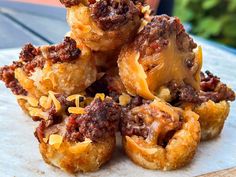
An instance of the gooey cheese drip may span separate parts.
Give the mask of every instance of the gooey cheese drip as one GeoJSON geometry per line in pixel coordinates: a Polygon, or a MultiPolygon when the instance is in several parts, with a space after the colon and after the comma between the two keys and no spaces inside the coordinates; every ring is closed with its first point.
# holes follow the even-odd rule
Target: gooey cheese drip
{"type": "Polygon", "coordinates": [[[144,57],[139,60],[139,63],[144,67],[152,67],[151,69],[146,71],[146,76],[147,74],[146,80],[148,84],[149,89],[153,94],[159,88],[164,85],[174,80],[180,83],[185,83],[190,85],[197,90],[199,90],[200,84],[200,71],[202,63],[201,50],[199,46],[195,55],[194,65],[189,69],[186,64],[186,59],[188,59],[190,54],[189,52],[182,52],[177,48],[176,43],[176,35],[172,35],[169,41],[167,48],[162,50],[160,53],[156,53],[153,55],[144,57]]]}
{"type": "Polygon", "coordinates": [[[189,69],[186,64],[186,60],[190,54],[183,52],[179,51],[176,45],[176,36],[173,34],[167,48],[162,50],[163,51],[159,53],[155,53],[152,55],[141,58],[139,52],[128,48],[124,48],[118,61],[119,69],[120,69],[119,73],[123,83],[128,91],[131,95],[138,95],[143,97],[147,99],[154,99],[159,88],[174,80],[181,83],[185,83],[190,85],[197,90],[199,90],[200,84],[200,71],[202,67],[202,50],[200,45],[193,54],[195,53],[194,65],[189,69]]]}
{"type": "Polygon", "coordinates": [[[169,131],[176,130],[179,128],[180,116],[182,110],[171,106],[163,102],[156,100],[154,100],[151,104],[140,107],[134,108],[132,111],[133,114],[138,114],[142,116],[145,124],[150,127],[149,128],[149,133],[147,139],[146,137],[146,142],[150,145],[155,145],[162,140],[169,131]]]}

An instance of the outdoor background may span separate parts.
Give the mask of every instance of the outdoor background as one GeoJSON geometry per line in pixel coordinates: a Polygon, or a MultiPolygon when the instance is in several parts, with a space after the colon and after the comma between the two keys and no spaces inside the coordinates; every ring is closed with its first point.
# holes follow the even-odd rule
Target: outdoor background
{"type": "Polygon", "coordinates": [[[228,45],[236,48],[236,0],[175,0],[174,9],[174,15],[178,16],[181,20],[190,24],[191,28],[190,32],[199,36],[217,41],[228,45]]]}
{"type": "MultiPolygon", "coordinates": [[[[198,36],[214,41],[224,44],[231,47],[236,48],[236,0],[160,0],[146,0],[153,7],[157,7],[159,4],[159,9],[155,11],[159,14],[165,13],[169,15],[174,15],[179,17],[184,23],[187,28],[188,32],[196,36],[198,36]]],[[[36,13],[31,13],[25,12],[31,9],[26,9],[22,11],[21,10],[21,14],[28,13],[27,22],[23,24],[30,27],[28,28],[33,28],[37,25],[37,21],[33,22],[35,20],[34,15],[51,18],[51,17],[60,16],[59,20],[63,20],[65,23],[65,11],[63,15],[58,14],[58,11],[54,11],[51,13],[44,13],[44,11],[39,12],[42,14],[38,14],[37,8],[34,12],[36,13]],[[31,23],[36,25],[32,27],[31,23]],[[32,16],[29,15],[32,14],[32,16]]],[[[38,6],[46,5],[51,7],[61,7],[61,11],[65,10],[58,0],[5,0],[5,1],[11,3],[15,1],[20,2],[36,4],[38,6]]],[[[61,38],[63,33],[69,30],[69,29],[64,22],[65,25],[58,29],[57,27],[57,34],[52,34],[53,36],[58,35],[58,39],[57,37],[56,40],[51,40],[51,42],[58,42],[59,37],[61,38]]],[[[3,22],[0,26],[0,30],[2,34],[3,29],[5,24],[3,22]]],[[[48,23],[45,29],[49,29],[52,24],[48,23]]],[[[13,15],[13,17],[18,20],[18,15],[13,15]]],[[[45,32],[43,28],[40,32],[41,33],[45,32]]],[[[19,45],[14,44],[13,47],[17,47],[19,45]]],[[[49,38],[50,36],[45,35],[43,36],[49,38]]],[[[39,30],[33,30],[38,33],[39,30]]],[[[17,42],[22,45],[23,42],[17,42]]],[[[3,2],[4,0],[0,0],[0,3],[3,2]]],[[[7,15],[12,15],[7,12],[7,15]]],[[[0,6],[0,13],[1,11],[1,5],[0,6]]],[[[18,12],[18,8],[17,10],[14,12],[18,12]]],[[[6,47],[9,45],[5,45],[6,47]]],[[[11,45],[8,46],[11,47],[11,45]]]]}

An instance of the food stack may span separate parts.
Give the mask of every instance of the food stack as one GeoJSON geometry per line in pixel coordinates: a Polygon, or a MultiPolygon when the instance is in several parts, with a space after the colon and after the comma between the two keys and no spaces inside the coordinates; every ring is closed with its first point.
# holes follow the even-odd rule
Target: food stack
{"type": "Polygon", "coordinates": [[[116,132],[120,132],[123,140],[123,148],[129,158],[136,164],[148,169],[169,170],[180,168],[191,162],[195,154],[199,141],[211,139],[219,135],[230,110],[229,101],[235,100],[235,93],[216,76],[208,71],[204,74],[202,70],[202,50],[185,31],[183,26],[178,18],[165,15],[157,16],[152,16],[148,5],[144,1],[128,0],[83,0],[60,0],[67,9],[67,21],[71,30],[65,37],[63,42],[58,44],[38,47],[28,44],[23,47],[18,60],[7,66],[2,67],[0,71],[0,78],[16,97],[21,108],[35,121],[39,121],[39,125],[34,134],[39,142],[39,148],[45,162],[71,173],[94,171],[109,160],[116,146],[116,132]]]}

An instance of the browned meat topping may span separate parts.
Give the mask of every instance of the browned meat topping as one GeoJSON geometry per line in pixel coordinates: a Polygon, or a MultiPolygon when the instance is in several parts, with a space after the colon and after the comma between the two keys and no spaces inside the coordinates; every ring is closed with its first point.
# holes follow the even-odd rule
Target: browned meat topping
{"type": "Polygon", "coordinates": [[[206,71],[207,76],[204,75],[204,73],[201,73],[201,86],[200,99],[203,102],[207,102],[205,101],[211,100],[217,103],[218,102],[225,100],[228,101],[234,101],[235,99],[235,94],[233,90],[227,87],[227,85],[221,82],[220,83],[220,78],[219,78],[208,71],[206,71]]]}
{"type": "Polygon", "coordinates": [[[47,59],[51,59],[52,63],[64,62],[69,62],[74,60],[78,58],[81,52],[76,46],[76,41],[68,37],[66,37],[63,42],[57,45],[47,46],[42,48],[35,48],[32,44],[28,44],[24,46],[20,54],[20,60],[24,62],[22,66],[23,70],[29,75],[36,70],[34,69],[37,68],[43,68],[45,63],[45,59],[42,54],[42,50],[46,50],[47,59]]]}
{"type": "Polygon", "coordinates": [[[106,98],[103,102],[101,99],[97,99],[92,102],[89,106],[85,107],[86,114],[80,115],[71,115],[68,120],[67,125],[67,138],[71,141],[82,141],[86,138],[88,138],[92,140],[92,141],[96,141],[100,139],[101,138],[108,136],[114,136],[117,129],[118,129],[118,125],[121,112],[121,108],[115,102],[110,99],[106,98]]]}
{"type": "Polygon", "coordinates": [[[5,82],[6,87],[11,89],[12,92],[16,95],[27,95],[27,91],[22,88],[18,81],[15,77],[14,72],[16,68],[21,67],[22,67],[22,64],[18,62],[13,62],[13,64],[9,66],[5,66],[1,68],[0,69],[0,81],[1,79],[4,83],[5,82]]]}
{"type": "Polygon", "coordinates": [[[25,71],[26,74],[29,75],[35,71],[35,68],[40,68],[41,70],[44,66],[45,62],[44,58],[40,55],[36,56],[33,60],[29,61],[26,63],[25,62],[22,68],[24,72],[25,71]]]}
{"type": "Polygon", "coordinates": [[[216,87],[220,81],[220,77],[219,79],[218,77],[213,75],[210,71],[206,71],[207,76],[205,76],[205,75],[202,71],[201,74],[201,81],[200,86],[202,91],[214,91],[216,87]]]}
{"type": "Polygon", "coordinates": [[[94,19],[99,26],[105,31],[110,30],[115,30],[124,25],[131,20],[136,16],[138,16],[140,12],[139,11],[135,6],[133,2],[129,0],[100,0],[102,1],[98,1],[95,3],[90,5],[93,19],[94,19]]]}
{"type": "Polygon", "coordinates": [[[28,74],[34,72],[35,68],[43,68],[45,62],[41,54],[41,53],[40,49],[35,47],[31,44],[26,44],[22,49],[22,50],[19,57],[22,62],[22,69],[28,74]]]}
{"type": "Polygon", "coordinates": [[[80,49],[78,49],[76,45],[76,41],[69,37],[65,37],[64,41],[61,43],[57,45],[51,46],[49,46],[47,50],[48,50],[48,59],[51,59],[53,63],[64,62],[68,62],[72,61],[76,59],[80,56],[81,52],[80,49]]]}
{"type": "MultiPolygon", "coordinates": [[[[163,49],[167,47],[170,41],[170,37],[174,35],[175,37],[176,35],[176,44],[179,50],[185,52],[192,52],[193,49],[197,47],[197,45],[193,40],[185,31],[183,26],[180,21],[177,17],[170,17],[166,15],[162,15],[160,16],[155,16],[150,23],[147,24],[144,28],[138,35],[134,43],[134,47],[136,47],[136,50],[140,51],[141,56],[147,55],[151,55],[154,53],[159,52],[163,49]]],[[[190,57],[189,59],[190,61],[194,58],[194,54],[191,59],[190,57]]]]}
{"type": "Polygon", "coordinates": [[[41,51],[37,48],[36,48],[31,44],[26,44],[22,49],[22,51],[20,53],[20,57],[19,57],[22,61],[27,62],[32,61],[36,56],[41,54],[41,51]]]}
{"type": "Polygon", "coordinates": [[[198,92],[193,88],[189,85],[185,84],[178,84],[174,81],[170,82],[167,86],[170,90],[172,98],[172,102],[174,103],[183,102],[187,102],[200,104],[209,100],[211,100],[217,103],[224,100],[227,101],[234,101],[235,99],[235,94],[233,90],[227,87],[227,85],[221,82],[219,78],[208,71],[206,71],[206,75],[203,73],[201,73],[201,80],[200,87],[201,85],[201,90],[202,91],[198,92]]]}
{"type": "Polygon", "coordinates": [[[167,87],[170,89],[172,100],[172,102],[186,102],[195,103],[199,103],[199,97],[198,93],[194,88],[189,85],[183,83],[181,84],[174,81],[173,81],[169,83],[167,87]]]}
{"type": "Polygon", "coordinates": [[[168,144],[169,141],[177,130],[181,129],[182,125],[182,116],[179,121],[174,121],[170,115],[165,112],[149,107],[150,102],[146,102],[148,103],[143,103],[143,104],[135,107],[127,111],[127,110],[123,111],[123,113],[121,119],[120,127],[121,133],[124,137],[125,135],[130,136],[134,136],[132,135],[140,136],[146,139],[153,141],[157,144],[164,147],[168,144]],[[161,132],[153,132],[155,128],[153,129],[152,127],[155,123],[156,120],[160,126],[160,131],[161,132]],[[144,121],[147,117],[154,120],[153,122],[148,121],[144,121]],[[157,133],[157,137],[155,138],[155,133],[157,133]]]}
{"type": "Polygon", "coordinates": [[[142,118],[137,115],[132,115],[131,111],[126,113],[124,113],[121,120],[121,133],[124,137],[126,135],[128,136],[136,135],[138,136],[142,136],[145,140],[148,136],[149,130],[149,127],[146,125],[145,124],[142,118]]]}
{"type": "Polygon", "coordinates": [[[130,136],[134,135],[141,136],[145,138],[147,138],[149,130],[148,126],[146,125],[145,124],[142,118],[137,115],[132,115],[131,110],[136,107],[146,104],[150,104],[151,102],[150,100],[146,100],[143,98],[139,96],[135,96],[134,98],[133,96],[129,104],[124,107],[122,107],[122,111],[120,123],[120,130],[122,135],[126,135],[130,136]]]}
{"type": "Polygon", "coordinates": [[[44,131],[46,127],[46,125],[45,121],[42,121],[36,129],[34,133],[35,137],[37,138],[39,142],[43,142],[43,138],[45,137],[44,134],[45,136],[44,131]]]}
{"type": "Polygon", "coordinates": [[[71,6],[79,5],[81,2],[81,0],[60,0],[61,3],[65,5],[65,7],[73,7],[71,6]]]}

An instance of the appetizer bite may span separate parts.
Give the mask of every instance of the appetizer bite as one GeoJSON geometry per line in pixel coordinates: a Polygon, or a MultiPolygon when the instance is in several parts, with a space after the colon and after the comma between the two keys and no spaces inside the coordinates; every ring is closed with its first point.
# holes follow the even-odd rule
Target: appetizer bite
{"type": "Polygon", "coordinates": [[[199,120],[201,127],[201,139],[204,140],[208,140],[217,137],[221,132],[223,128],[225,120],[226,120],[230,111],[230,106],[229,101],[234,101],[235,99],[235,95],[234,91],[225,84],[221,82],[219,78],[208,71],[206,71],[206,75],[203,73],[201,73],[201,90],[199,95],[200,103],[199,105],[194,105],[193,107],[193,111],[197,113],[200,117],[199,120]]]}
{"type": "Polygon", "coordinates": [[[183,107],[189,107],[200,116],[199,120],[201,127],[201,140],[208,140],[218,136],[220,134],[230,110],[230,106],[229,101],[235,101],[235,95],[234,91],[225,84],[221,82],[219,78],[208,71],[207,70],[205,75],[202,71],[201,74],[200,91],[195,90],[188,85],[179,85],[174,82],[170,83],[164,90],[165,94],[158,95],[163,99],[167,101],[171,102],[171,104],[176,105],[183,107]]]}
{"type": "Polygon", "coordinates": [[[47,95],[49,91],[52,91],[68,95],[80,92],[84,90],[95,81],[96,81],[97,73],[95,62],[89,53],[83,54],[80,49],[76,47],[76,43],[72,38],[66,37],[63,42],[57,45],[36,47],[30,44],[25,45],[20,53],[19,60],[15,62],[9,66],[5,66],[0,69],[0,79],[6,83],[6,87],[10,88],[17,97],[19,101],[21,106],[25,109],[26,103],[29,102],[36,104],[37,100],[43,95],[47,95]]]}
{"type": "Polygon", "coordinates": [[[147,24],[137,35],[132,43],[125,45],[122,49],[118,60],[119,72],[121,79],[127,90],[132,95],[138,95],[148,99],[154,99],[154,98],[162,87],[167,85],[174,80],[178,84],[189,84],[194,90],[199,90],[200,80],[200,71],[202,63],[201,49],[200,47],[196,48],[198,46],[185,31],[183,26],[177,17],[170,17],[166,15],[162,15],[153,17],[152,21],[147,24]],[[197,51],[194,51],[195,47],[197,51]]]}
{"type": "MultiPolygon", "coordinates": [[[[42,108],[38,108],[38,116],[42,115],[42,112],[48,116],[41,116],[42,120],[39,126],[36,130],[35,135],[39,141],[40,151],[46,163],[50,164],[70,173],[74,173],[79,171],[86,172],[94,171],[98,170],[100,166],[107,162],[110,159],[116,144],[115,132],[118,130],[119,119],[121,111],[120,107],[112,99],[101,94],[97,94],[95,98],[86,98],[78,94],[67,97],[59,94],[54,94],[56,100],[50,104],[50,108],[45,109],[46,105],[42,104],[42,108]]],[[[45,100],[50,99],[45,97],[43,99],[45,100]]],[[[35,111],[36,115],[37,111],[35,111]]]]}
{"type": "Polygon", "coordinates": [[[179,168],[189,163],[193,158],[197,148],[200,138],[200,126],[198,120],[198,115],[190,110],[183,110],[158,100],[150,101],[139,99],[139,101],[133,101],[125,108],[121,121],[121,132],[123,136],[123,143],[126,154],[137,164],[145,168],[152,169],[167,170],[171,170],[179,168]]]}
{"type": "Polygon", "coordinates": [[[129,0],[103,0],[95,1],[87,0],[83,1],[77,0],[60,0],[67,8],[67,21],[71,29],[71,33],[75,36],[76,41],[80,41],[93,50],[98,51],[107,51],[115,49],[120,47],[124,44],[132,39],[135,35],[139,28],[141,23],[141,19],[145,13],[149,12],[148,7],[144,8],[140,2],[136,1],[136,2],[129,0]]]}

